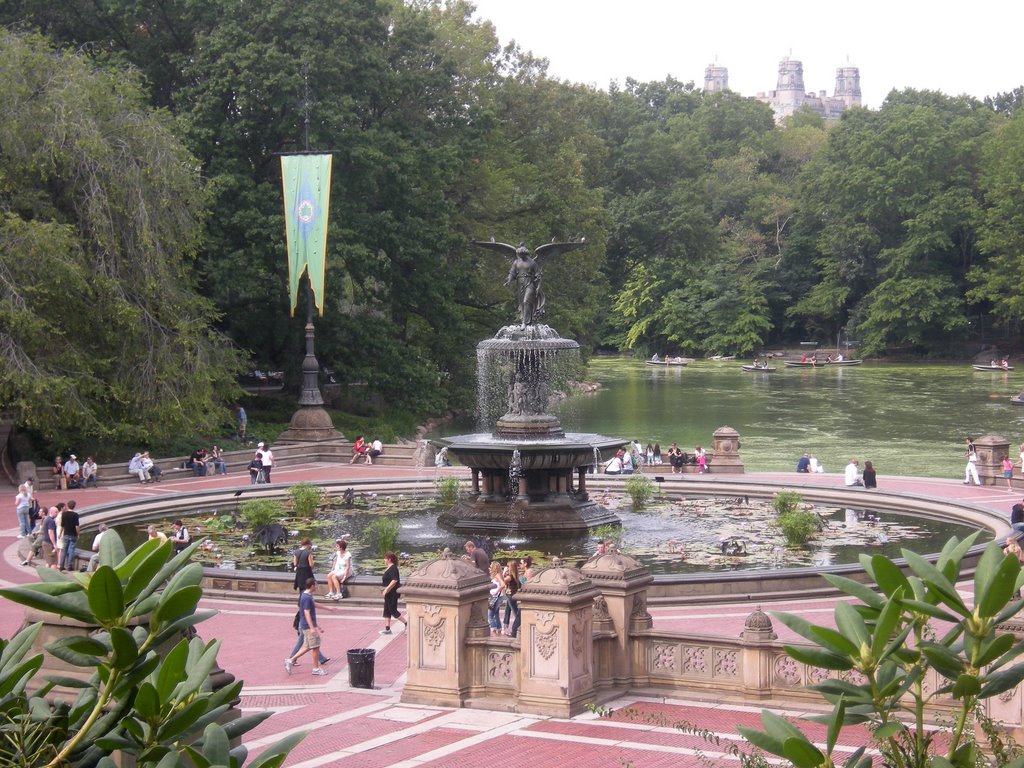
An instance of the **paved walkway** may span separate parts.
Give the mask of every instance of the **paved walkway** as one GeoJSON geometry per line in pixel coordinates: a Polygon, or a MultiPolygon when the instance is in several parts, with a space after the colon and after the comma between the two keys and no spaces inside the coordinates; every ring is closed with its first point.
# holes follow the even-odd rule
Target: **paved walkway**
{"type": "MultiPolygon", "coordinates": [[[[243,682],[242,709],[275,713],[245,740],[252,754],[299,729],[310,733],[292,753],[286,766],[396,767],[509,765],[544,768],[567,765],[620,767],[628,762],[637,768],[663,766],[684,767],[707,765],[701,757],[720,765],[739,764],[727,751],[727,745],[746,746],[735,730],[737,725],[759,725],[758,707],[718,702],[684,701],[639,692],[610,703],[613,708],[632,707],[637,716],[602,719],[590,713],[568,720],[494,712],[401,704],[400,700],[407,656],[406,634],[402,631],[381,637],[380,607],[319,601],[318,617],[325,630],[324,652],[332,658],[326,678],[312,677],[308,656],[288,675],[281,663],[294,641],[292,604],[204,598],[203,606],[220,612],[199,627],[202,637],[223,639],[219,662],[243,682]],[[376,653],[374,690],[349,688],[345,651],[351,648],[374,648],[376,653]],[[670,726],[683,721],[716,734],[723,740],[717,747],[670,726]]],[[[651,610],[657,628],[736,637],[753,605],[654,606],[651,610]]],[[[160,483],[63,492],[44,490],[38,494],[45,505],[75,497],[86,520],[91,507],[117,500],[247,482],[237,473],[226,477],[186,478],[160,483]]],[[[955,480],[882,477],[883,488],[922,496],[962,500],[1005,513],[1024,491],[1008,492],[1005,487],[967,487],[955,480]]],[[[356,465],[314,464],[274,469],[274,483],[352,479],[433,477],[437,470],[356,465]]],[[[19,566],[17,529],[0,529],[0,586],[36,580],[35,570],[19,566]]],[[[764,610],[786,610],[825,623],[832,612],[832,600],[795,600],[763,603],[764,610]]],[[[742,477],[755,481],[781,481],[793,485],[842,486],[841,474],[807,475],[777,473],[750,473],[742,477]]],[[[22,624],[22,608],[4,600],[0,604],[0,636],[10,637],[22,624]]],[[[668,477],[668,484],[714,484],[716,475],[668,477]]],[[[850,751],[863,742],[862,734],[848,730],[842,735],[850,751]]],[[[784,626],[775,628],[785,640],[784,626]]]]}

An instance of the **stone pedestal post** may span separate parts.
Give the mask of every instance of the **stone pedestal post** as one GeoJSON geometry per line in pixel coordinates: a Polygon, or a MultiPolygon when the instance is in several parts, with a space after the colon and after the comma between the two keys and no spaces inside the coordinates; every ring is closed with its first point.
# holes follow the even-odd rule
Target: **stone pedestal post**
{"type": "Polygon", "coordinates": [[[598,591],[579,570],[563,567],[556,561],[555,565],[537,572],[517,594],[522,617],[520,635],[521,640],[520,677],[517,711],[557,717],[571,717],[584,711],[587,704],[593,701],[594,678],[593,667],[593,604],[598,591]]]}
{"type": "Polygon", "coordinates": [[[403,702],[460,707],[474,694],[474,687],[480,685],[479,675],[474,675],[473,654],[467,649],[465,641],[472,638],[485,639],[490,635],[487,620],[480,606],[486,606],[490,583],[488,577],[473,565],[448,554],[419,568],[404,583],[401,590],[408,612],[408,662],[407,679],[401,698],[403,702]]]}
{"type": "Polygon", "coordinates": [[[739,451],[740,445],[739,434],[734,428],[723,426],[713,432],[712,443],[713,458],[711,464],[711,473],[734,474],[744,474],[744,467],[740,458],[739,451]]]}
{"type": "Polygon", "coordinates": [[[988,434],[974,440],[978,459],[976,468],[983,485],[998,485],[1003,483],[1001,461],[1009,455],[1009,440],[1002,435],[988,434]]]}
{"type": "Polygon", "coordinates": [[[611,684],[617,686],[631,686],[634,673],[634,660],[630,634],[635,629],[650,629],[653,621],[646,610],[647,588],[654,579],[646,568],[633,558],[617,552],[591,558],[580,570],[600,592],[616,635],[611,654],[611,684]]]}
{"type": "Polygon", "coordinates": [[[755,611],[748,615],[744,623],[744,628],[740,636],[743,643],[741,670],[744,695],[758,697],[767,697],[771,695],[772,687],[771,648],[773,642],[777,637],[770,617],[758,607],[755,611]]]}

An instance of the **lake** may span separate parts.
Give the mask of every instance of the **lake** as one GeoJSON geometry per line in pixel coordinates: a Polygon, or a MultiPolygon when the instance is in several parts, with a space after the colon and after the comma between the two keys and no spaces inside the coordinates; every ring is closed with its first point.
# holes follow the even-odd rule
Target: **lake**
{"type": "MultiPolygon", "coordinates": [[[[741,457],[748,471],[792,471],[801,453],[815,454],[829,472],[840,472],[852,457],[873,462],[880,476],[891,474],[936,477],[962,477],[964,437],[995,433],[1009,438],[1013,457],[1024,438],[1024,406],[1012,404],[1008,397],[1024,389],[1024,370],[993,373],[973,371],[969,364],[894,364],[872,363],[846,368],[790,369],[777,362],[777,373],[747,373],[740,368],[741,362],[697,361],[683,368],[659,368],[620,358],[594,358],[589,365],[588,378],[603,385],[597,393],[571,397],[553,408],[567,430],[592,432],[660,444],[663,451],[675,440],[688,452],[697,444],[708,446],[715,428],[728,425],[741,433],[741,457]]],[[[464,425],[444,425],[435,435],[458,433],[464,425]]]]}

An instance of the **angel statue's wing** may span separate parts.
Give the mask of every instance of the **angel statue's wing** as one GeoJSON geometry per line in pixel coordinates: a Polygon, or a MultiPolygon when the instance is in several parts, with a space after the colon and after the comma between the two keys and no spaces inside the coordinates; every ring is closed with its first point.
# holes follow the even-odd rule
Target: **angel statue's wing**
{"type": "Polygon", "coordinates": [[[496,242],[493,237],[489,241],[477,240],[472,241],[473,244],[487,249],[501,253],[505,257],[510,259],[516,257],[517,247],[506,243],[496,242]]]}
{"type": "Polygon", "coordinates": [[[566,242],[551,242],[537,247],[534,251],[535,258],[539,261],[543,258],[554,256],[584,247],[587,243],[585,237],[581,237],[580,239],[566,242]]]}

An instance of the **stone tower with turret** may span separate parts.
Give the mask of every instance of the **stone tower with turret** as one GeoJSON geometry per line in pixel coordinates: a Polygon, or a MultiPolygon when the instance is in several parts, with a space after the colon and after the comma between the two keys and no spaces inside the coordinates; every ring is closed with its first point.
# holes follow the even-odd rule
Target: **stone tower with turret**
{"type": "Polygon", "coordinates": [[[704,85],[704,91],[707,93],[713,93],[728,90],[728,68],[710,64],[705,68],[704,85]]]}
{"type": "Polygon", "coordinates": [[[837,68],[834,97],[841,100],[848,107],[861,106],[861,91],[859,79],[859,68],[848,66],[837,68]]]}

